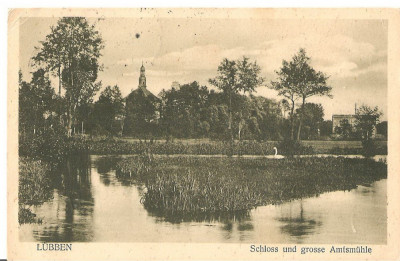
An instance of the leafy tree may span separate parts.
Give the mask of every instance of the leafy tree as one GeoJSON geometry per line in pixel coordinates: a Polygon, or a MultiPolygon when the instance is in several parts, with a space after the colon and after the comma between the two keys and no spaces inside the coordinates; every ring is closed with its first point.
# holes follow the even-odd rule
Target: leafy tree
{"type": "MultiPolygon", "coordinates": [[[[320,128],[323,121],[324,113],[324,112],[323,108],[321,104],[309,103],[305,103],[304,108],[303,125],[305,130],[302,135],[301,137],[306,139],[315,138],[320,134],[320,128]]],[[[299,107],[296,111],[296,115],[301,115],[303,110],[299,107]]]]}
{"type": "Polygon", "coordinates": [[[321,124],[320,131],[320,135],[323,136],[330,136],[332,133],[333,124],[331,120],[326,120],[326,121],[324,120],[321,124]]]}
{"type": "Polygon", "coordinates": [[[207,110],[210,128],[209,132],[210,138],[215,139],[225,140],[230,138],[228,131],[226,127],[227,124],[229,120],[228,106],[223,104],[215,104],[208,107],[207,110]]]}
{"type": "Polygon", "coordinates": [[[297,80],[295,76],[295,72],[296,66],[293,61],[289,62],[283,59],[282,63],[282,67],[278,70],[280,71],[275,71],[278,77],[277,81],[271,81],[271,88],[272,88],[278,91],[278,95],[282,96],[290,102],[290,111],[289,115],[290,119],[290,139],[293,140],[294,138],[294,119],[295,103],[298,98],[297,93],[297,88],[296,84],[297,80]]]}
{"type": "Polygon", "coordinates": [[[201,86],[196,82],[191,82],[193,83],[181,85],[179,89],[173,88],[167,91],[163,91],[160,95],[162,99],[162,111],[161,124],[167,135],[171,135],[175,137],[197,137],[204,134],[204,132],[208,132],[209,128],[209,123],[208,123],[204,113],[209,92],[206,86],[201,86]]]}
{"type": "Polygon", "coordinates": [[[33,57],[35,63],[59,78],[59,94],[61,97],[61,88],[65,88],[65,97],[67,109],[67,124],[68,134],[70,135],[72,131],[72,126],[75,121],[78,107],[91,102],[94,95],[100,88],[100,83],[95,83],[98,72],[101,68],[98,62],[102,50],[104,46],[99,32],[95,30],[95,25],[89,25],[88,21],[82,17],[63,17],[57,22],[57,26],[51,28],[51,33],[47,35],[45,41],[41,42],[41,46],[36,48],[38,51],[37,55],[33,57]]]}
{"type": "Polygon", "coordinates": [[[317,95],[321,96],[326,95],[331,97],[330,93],[332,88],[326,84],[328,78],[324,73],[317,71],[309,65],[310,59],[306,54],[305,49],[300,49],[298,53],[292,57],[290,62],[283,60],[281,69],[275,73],[278,75],[278,81],[271,83],[272,88],[278,91],[279,95],[283,96],[291,101],[291,139],[294,139],[294,114],[295,102],[299,97],[302,101],[301,111],[299,123],[297,138],[299,140],[305,112],[304,106],[308,97],[317,95]]]}
{"type": "Polygon", "coordinates": [[[234,94],[241,92],[245,93],[248,92],[250,93],[254,91],[256,87],[260,86],[264,80],[260,75],[261,68],[255,61],[254,63],[250,62],[248,57],[243,57],[242,59],[237,61],[229,60],[225,58],[218,67],[218,74],[215,78],[209,79],[209,83],[216,87],[224,93],[228,98],[228,113],[229,117],[228,124],[228,129],[231,141],[233,141],[232,123],[232,98],[234,94]]]}
{"type": "Polygon", "coordinates": [[[380,134],[384,136],[385,137],[387,137],[388,131],[388,123],[387,121],[383,121],[379,123],[378,123],[376,127],[377,133],[378,134],[380,134]]]}
{"type": "Polygon", "coordinates": [[[282,120],[280,104],[273,100],[259,96],[257,97],[250,95],[249,99],[249,103],[251,107],[251,116],[249,119],[249,129],[255,136],[248,138],[255,138],[261,140],[276,140],[282,138],[281,127],[282,120]]]}
{"type": "Polygon", "coordinates": [[[32,73],[32,78],[30,83],[26,83],[22,78],[22,74],[20,72],[19,89],[19,110],[20,128],[24,133],[29,132],[35,134],[37,131],[46,127],[46,120],[49,126],[52,124],[52,117],[54,116],[55,98],[55,94],[48,76],[42,68],[32,73]]]}
{"type": "Polygon", "coordinates": [[[340,125],[335,127],[335,133],[339,134],[341,137],[346,138],[350,138],[353,134],[353,128],[352,126],[347,119],[343,119],[341,120],[340,120],[339,124],[340,125]]]}
{"type": "Polygon", "coordinates": [[[356,118],[355,125],[356,129],[360,134],[363,140],[370,140],[373,134],[374,130],[376,126],[379,122],[382,115],[382,113],[377,106],[373,108],[370,107],[366,105],[362,105],[357,109],[356,114],[356,118]]]}
{"type": "Polygon", "coordinates": [[[151,136],[158,135],[158,124],[157,122],[159,118],[158,110],[160,105],[158,104],[160,103],[159,99],[148,91],[138,88],[130,93],[126,99],[126,106],[125,104],[126,115],[124,121],[124,125],[123,134],[130,135],[141,138],[150,138],[151,136]]]}
{"type": "Polygon", "coordinates": [[[289,103],[286,99],[282,99],[279,103],[279,106],[282,112],[282,117],[285,118],[286,118],[286,114],[291,108],[289,103]]]}
{"type": "Polygon", "coordinates": [[[101,127],[105,131],[110,134],[116,134],[122,132],[121,125],[120,121],[123,121],[124,112],[124,108],[123,99],[119,87],[116,85],[112,87],[108,86],[104,89],[100,95],[98,100],[94,105],[93,117],[96,123],[96,125],[101,127]]]}
{"type": "Polygon", "coordinates": [[[373,108],[366,105],[363,105],[357,109],[356,113],[356,117],[355,126],[357,131],[361,137],[362,141],[363,149],[363,154],[368,157],[377,154],[377,147],[374,141],[371,139],[373,135],[375,129],[380,120],[382,113],[377,106],[373,108]]]}

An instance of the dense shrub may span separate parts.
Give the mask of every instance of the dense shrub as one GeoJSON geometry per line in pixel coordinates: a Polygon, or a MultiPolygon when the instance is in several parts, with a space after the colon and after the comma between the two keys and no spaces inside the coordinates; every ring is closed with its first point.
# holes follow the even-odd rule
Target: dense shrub
{"type": "Polygon", "coordinates": [[[299,141],[295,140],[285,139],[278,144],[278,151],[283,155],[287,156],[302,155],[309,154],[313,154],[314,152],[313,148],[310,146],[305,146],[299,141]]]}
{"type": "Polygon", "coordinates": [[[33,160],[26,158],[20,158],[19,165],[19,183],[18,192],[19,214],[19,221],[22,225],[22,223],[32,223],[35,216],[28,207],[34,205],[39,205],[51,198],[52,194],[48,173],[50,169],[49,165],[39,160],[33,160]]]}
{"type": "Polygon", "coordinates": [[[387,148],[386,151],[382,148],[378,147],[374,141],[370,139],[368,140],[363,140],[362,143],[362,155],[369,157],[379,154],[387,154],[387,148]]]}
{"type": "Polygon", "coordinates": [[[78,153],[84,151],[88,151],[88,144],[86,140],[82,138],[69,138],[62,133],[49,129],[51,130],[44,131],[35,135],[20,137],[19,148],[19,156],[24,157],[28,157],[34,160],[40,160],[50,164],[50,168],[54,168],[61,162],[69,155],[78,153]]]}

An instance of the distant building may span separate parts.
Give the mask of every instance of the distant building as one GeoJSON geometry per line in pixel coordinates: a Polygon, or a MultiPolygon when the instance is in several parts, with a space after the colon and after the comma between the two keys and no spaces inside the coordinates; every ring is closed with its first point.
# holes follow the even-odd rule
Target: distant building
{"type": "Polygon", "coordinates": [[[145,72],[145,68],[143,64],[143,62],[140,70],[139,82],[138,87],[137,89],[132,91],[131,94],[133,93],[137,93],[144,96],[146,98],[148,98],[158,100],[158,98],[152,93],[147,89],[146,79],[145,72]]]}
{"type": "Polygon", "coordinates": [[[171,85],[171,88],[175,88],[173,89],[178,90],[180,89],[180,83],[176,81],[173,81],[171,85]]]}
{"type": "Polygon", "coordinates": [[[337,131],[338,127],[342,127],[341,124],[345,121],[347,121],[351,126],[353,131],[355,131],[356,117],[356,115],[355,114],[343,115],[345,114],[338,115],[334,115],[336,114],[332,115],[332,134],[337,134],[336,129],[337,131]]]}
{"type": "MultiPolygon", "coordinates": [[[[357,118],[356,114],[357,110],[357,106],[355,104],[355,114],[336,114],[332,115],[332,134],[337,135],[344,134],[339,131],[343,132],[344,126],[342,125],[347,125],[350,132],[356,132],[356,128],[357,118]]],[[[376,137],[376,126],[374,126],[373,130],[372,137],[376,137]]]]}
{"type": "Polygon", "coordinates": [[[156,123],[160,117],[160,99],[148,90],[146,81],[145,68],[143,62],[140,70],[139,83],[137,89],[131,91],[131,92],[125,99],[126,103],[126,117],[124,120],[125,124],[124,129],[124,134],[129,135],[140,137],[144,137],[149,136],[156,134],[156,123]]]}

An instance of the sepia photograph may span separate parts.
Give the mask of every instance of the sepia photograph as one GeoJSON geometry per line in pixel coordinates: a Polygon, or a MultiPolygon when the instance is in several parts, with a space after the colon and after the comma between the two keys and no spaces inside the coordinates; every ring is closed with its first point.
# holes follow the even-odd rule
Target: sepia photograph
{"type": "Polygon", "coordinates": [[[166,243],[244,245],[248,253],[320,253],[318,248],[300,248],[321,243],[327,253],[350,253],[370,255],[374,245],[387,246],[390,235],[388,206],[391,199],[388,191],[390,175],[388,126],[399,118],[390,117],[389,64],[390,57],[389,19],[384,16],[315,17],[316,10],[307,10],[315,16],[309,19],[304,16],[280,16],[262,9],[149,9],[143,8],[109,15],[99,10],[62,12],[58,15],[40,15],[44,11],[21,10],[12,25],[19,32],[15,35],[17,60],[12,60],[16,82],[8,87],[16,108],[12,117],[15,140],[15,200],[11,203],[17,214],[7,217],[17,225],[13,232],[17,241],[32,246],[34,252],[72,251],[76,243],[166,243]]]}

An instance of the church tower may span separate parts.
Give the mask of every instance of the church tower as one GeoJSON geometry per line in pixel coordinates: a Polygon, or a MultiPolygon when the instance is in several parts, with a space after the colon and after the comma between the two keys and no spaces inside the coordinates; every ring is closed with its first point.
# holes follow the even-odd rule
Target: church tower
{"type": "Polygon", "coordinates": [[[142,65],[140,69],[139,85],[139,88],[142,87],[146,88],[146,83],[145,68],[143,65],[143,61],[142,64],[142,65]]]}

